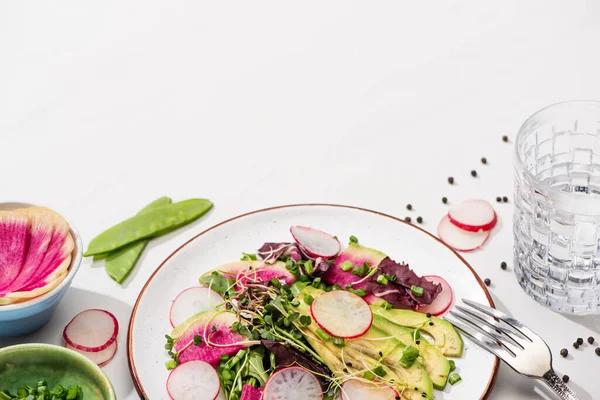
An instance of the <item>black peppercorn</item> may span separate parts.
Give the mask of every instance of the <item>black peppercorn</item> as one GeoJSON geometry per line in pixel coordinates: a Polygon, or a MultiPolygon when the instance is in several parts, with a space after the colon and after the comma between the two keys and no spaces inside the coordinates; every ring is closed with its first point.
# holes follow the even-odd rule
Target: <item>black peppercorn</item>
{"type": "Polygon", "coordinates": [[[417,218],[417,223],[421,223],[423,222],[423,218],[420,216],[418,217],[417,218]]]}
{"type": "Polygon", "coordinates": [[[448,182],[449,184],[453,184],[454,182],[454,178],[452,177],[448,177],[448,182]]]}
{"type": "Polygon", "coordinates": [[[595,350],[596,355],[600,356],[600,347],[597,347],[595,350]]]}
{"type": "Polygon", "coordinates": [[[504,142],[508,142],[508,136],[504,135],[502,138],[502,139],[504,142]]]}
{"type": "Polygon", "coordinates": [[[508,201],[508,197],[504,196],[502,199],[504,203],[507,203],[508,201]]]}
{"type": "Polygon", "coordinates": [[[477,174],[476,170],[472,170],[471,173],[472,176],[475,177],[477,176],[477,174]]]}
{"type": "Polygon", "coordinates": [[[496,196],[496,201],[500,203],[501,201],[502,203],[502,198],[498,196],[497,198],[496,196]]]}
{"type": "Polygon", "coordinates": [[[482,157],[481,160],[482,164],[487,164],[487,159],[484,157],[482,157]]]}
{"type": "Polygon", "coordinates": [[[407,216],[404,220],[409,223],[411,222],[411,217],[407,216]]]}
{"type": "Polygon", "coordinates": [[[344,367],[343,372],[348,373],[348,369],[346,367],[345,369],[344,367]]]}
{"type": "Polygon", "coordinates": [[[492,281],[488,278],[484,279],[484,282],[486,286],[490,286],[491,282],[492,281]]]}
{"type": "Polygon", "coordinates": [[[406,207],[408,210],[412,210],[412,205],[411,204],[407,204],[406,207]]]}
{"type": "Polygon", "coordinates": [[[446,197],[442,197],[442,201],[445,205],[447,203],[448,199],[446,197]]]}
{"type": "Polygon", "coordinates": [[[501,269],[506,270],[507,268],[507,263],[503,261],[500,265],[501,269]]]}
{"type": "Polygon", "coordinates": [[[582,345],[584,341],[583,342],[583,338],[577,338],[576,342],[580,345],[582,345]]]}
{"type": "Polygon", "coordinates": [[[418,340],[414,342],[418,345],[420,344],[420,341],[418,340]]]}
{"type": "Polygon", "coordinates": [[[574,342],[573,345],[574,348],[577,349],[579,348],[579,344],[578,342],[574,342]]]}
{"type": "Polygon", "coordinates": [[[595,340],[591,335],[587,340],[589,344],[593,344],[595,340]]]}
{"type": "Polygon", "coordinates": [[[434,322],[429,322],[429,326],[433,326],[434,324],[434,322]]]}
{"type": "Polygon", "coordinates": [[[570,378],[569,377],[568,375],[563,375],[562,380],[564,381],[562,382],[568,383],[570,378]]]}
{"type": "Polygon", "coordinates": [[[568,350],[565,348],[564,348],[560,350],[560,355],[563,357],[567,357],[568,355],[568,350]]]}
{"type": "Polygon", "coordinates": [[[429,319],[430,318],[432,317],[432,314],[428,312],[426,315],[429,319]]]}

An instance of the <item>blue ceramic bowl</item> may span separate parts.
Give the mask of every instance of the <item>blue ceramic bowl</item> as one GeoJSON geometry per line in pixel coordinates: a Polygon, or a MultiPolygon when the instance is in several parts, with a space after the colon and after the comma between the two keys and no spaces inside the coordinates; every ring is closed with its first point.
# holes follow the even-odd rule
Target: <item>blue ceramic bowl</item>
{"type": "MultiPolygon", "coordinates": [[[[71,283],[73,278],[78,270],[81,262],[83,246],[80,235],[71,223],[70,225],[70,232],[75,242],[75,246],[73,250],[71,263],[69,266],[68,273],[64,280],[55,288],[43,295],[30,300],[14,304],[0,306],[0,336],[5,337],[23,336],[34,332],[44,326],[50,319],[52,315],[71,283]]],[[[0,210],[11,210],[22,208],[32,207],[33,204],[13,202],[11,203],[0,203],[0,210]]]]}

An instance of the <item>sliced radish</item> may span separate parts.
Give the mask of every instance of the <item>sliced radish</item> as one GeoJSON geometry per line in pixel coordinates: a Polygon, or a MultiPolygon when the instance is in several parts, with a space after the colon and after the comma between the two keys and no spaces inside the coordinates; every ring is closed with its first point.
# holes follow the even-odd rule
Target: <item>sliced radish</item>
{"type": "Polygon", "coordinates": [[[99,366],[103,366],[112,360],[117,351],[117,341],[115,341],[109,346],[103,350],[95,352],[87,352],[76,348],[68,344],[64,347],[77,352],[83,355],[99,366]]]}
{"type": "Polygon", "coordinates": [[[187,362],[178,366],[171,372],[167,381],[167,390],[172,400],[189,400],[200,399],[215,400],[219,394],[220,390],[220,383],[219,378],[214,368],[206,362],[197,360],[187,362]]]}
{"type": "Polygon", "coordinates": [[[288,367],[280,370],[274,373],[268,380],[265,385],[263,395],[263,400],[319,400],[323,398],[321,386],[317,378],[310,372],[300,367],[288,367]]]}
{"type": "Polygon", "coordinates": [[[372,312],[367,302],[357,295],[348,291],[340,290],[326,292],[318,296],[311,304],[311,314],[313,318],[320,327],[328,333],[334,336],[344,338],[355,338],[364,335],[370,327],[372,323],[372,312]]]}
{"type": "Polygon", "coordinates": [[[438,229],[438,235],[442,241],[456,250],[465,252],[472,251],[482,246],[486,241],[490,235],[490,231],[470,232],[462,229],[451,223],[449,217],[446,215],[440,222],[438,229]]]}
{"type": "Polygon", "coordinates": [[[424,276],[425,279],[433,283],[442,285],[442,290],[431,304],[419,307],[418,307],[417,311],[423,313],[430,313],[435,316],[440,316],[449,309],[452,303],[453,299],[453,294],[452,289],[445,279],[435,275],[430,275],[428,276],[424,276]]]}
{"type": "Polygon", "coordinates": [[[111,313],[105,310],[95,309],[91,309],[82,312],[75,316],[65,328],[63,332],[63,336],[68,345],[78,349],[89,352],[97,352],[105,349],[115,342],[118,334],[118,322],[115,316],[111,313]]]}
{"type": "Polygon", "coordinates": [[[296,226],[292,226],[290,231],[295,240],[303,251],[307,253],[308,256],[317,257],[331,258],[337,255],[341,251],[341,246],[338,240],[329,234],[319,230],[308,227],[296,226]]]}
{"type": "Polygon", "coordinates": [[[398,392],[391,387],[386,385],[373,382],[356,379],[349,379],[343,383],[341,390],[342,400],[393,400],[399,398],[398,392]]]}
{"type": "Polygon", "coordinates": [[[169,315],[170,322],[173,328],[174,328],[187,320],[191,316],[204,311],[215,310],[224,303],[224,299],[216,292],[205,287],[192,287],[185,290],[178,295],[172,303],[169,315]]]}
{"type": "Polygon", "coordinates": [[[497,224],[497,216],[491,204],[484,200],[467,200],[451,208],[448,214],[450,220],[453,224],[462,229],[473,232],[486,231],[490,230],[497,224]]]}
{"type": "Polygon", "coordinates": [[[227,400],[227,399],[222,389],[221,388],[216,398],[214,399],[217,400],[227,400]]]}

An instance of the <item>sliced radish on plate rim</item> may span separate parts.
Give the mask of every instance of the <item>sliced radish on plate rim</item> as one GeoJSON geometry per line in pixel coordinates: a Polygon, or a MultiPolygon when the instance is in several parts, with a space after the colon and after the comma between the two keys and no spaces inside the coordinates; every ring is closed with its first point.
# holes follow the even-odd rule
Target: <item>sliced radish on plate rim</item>
{"type": "Polygon", "coordinates": [[[90,309],[77,314],[67,325],[63,332],[63,336],[66,342],[71,346],[80,350],[88,352],[96,352],[104,350],[114,343],[117,337],[119,328],[117,319],[113,314],[105,310],[95,309],[90,309]]]}
{"type": "Polygon", "coordinates": [[[323,395],[319,380],[310,372],[300,367],[287,367],[276,372],[269,378],[264,387],[263,400],[309,400],[322,399],[323,395]],[[280,396],[285,393],[285,397],[280,396]]]}
{"type": "Polygon", "coordinates": [[[95,352],[87,352],[76,348],[67,344],[64,346],[67,348],[83,355],[99,366],[105,365],[112,360],[116,353],[118,348],[117,341],[115,341],[110,345],[106,349],[95,352]]]}
{"type": "Polygon", "coordinates": [[[172,303],[169,314],[169,319],[172,326],[174,328],[184,322],[191,316],[204,311],[215,310],[218,306],[222,306],[224,300],[220,294],[208,288],[199,286],[186,289],[179,294],[172,303]]]}
{"type": "Polygon", "coordinates": [[[491,230],[497,224],[497,216],[491,204],[484,200],[467,200],[453,207],[449,210],[448,215],[450,222],[461,229],[472,232],[487,231],[491,230]]]}
{"type": "Polygon", "coordinates": [[[172,400],[191,400],[198,399],[200,393],[202,398],[209,400],[215,400],[219,394],[220,390],[220,382],[216,370],[209,364],[203,361],[196,360],[181,364],[171,371],[167,381],[167,390],[172,400]]]}
{"type": "Polygon", "coordinates": [[[400,397],[399,396],[398,392],[388,385],[356,379],[349,379],[342,384],[341,395],[342,400],[394,400],[400,397]]]}
{"type": "Polygon", "coordinates": [[[368,303],[361,297],[353,293],[342,290],[336,290],[329,292],[325,292],[314,299],[311,305],[311,314],[314,321],[324,330],[331,335],[342,338],[350,339],[359,337],[365,334],[371,326],[373,317],[371,309],[368,303]]]}
{"type": "Polygon", "coordinates": [[[431,304],[423,306],[418,307],[417,311],[423,313],[430,313],[435,316],[439,316],[443,314],[451,307],[453,300],[453,294],[452,289],[446,280],[436,275],[429,275],[422,277],[427,280],[436,284],[440,284],[442,286],[442,290],[431,304]]]}
{"type": "Polygon", "coordinates": [[[339,241],[331,235],[325,232],[313,228],[300,226],[291,226],[290,231],[294,239],[301,249],[308,255],[312,257],[316,257],[331,258],[337,255],[341,249],[341,245],[339,241]]]}
{"type": "Polygon", "coordinates": [[[490,231],[470,232],[462,229],[453,224],[452,223],[447,215],[442,218],[438,227],[438,235],[441,240],[455,250],[467,252],[475,250],[481,247],[487,240],[490,235],[490,231]]]}

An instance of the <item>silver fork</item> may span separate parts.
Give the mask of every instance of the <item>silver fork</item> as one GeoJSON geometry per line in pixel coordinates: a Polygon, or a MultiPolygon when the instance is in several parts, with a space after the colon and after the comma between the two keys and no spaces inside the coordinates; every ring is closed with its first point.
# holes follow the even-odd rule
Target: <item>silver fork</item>
{"type": "Polygon", "coordinates": [[[552,367],[552,354],[546,343],[537,335],[524,325],[507,315],[490,307],[469,300],[461,299],[467,307],[458,305],[444,318],[451,323],[481,347],[497,356],[519,374],[529,377],[542,380],[563,400],[578,400],[575,394],[560,378],[554,371],[552,367]]]}

